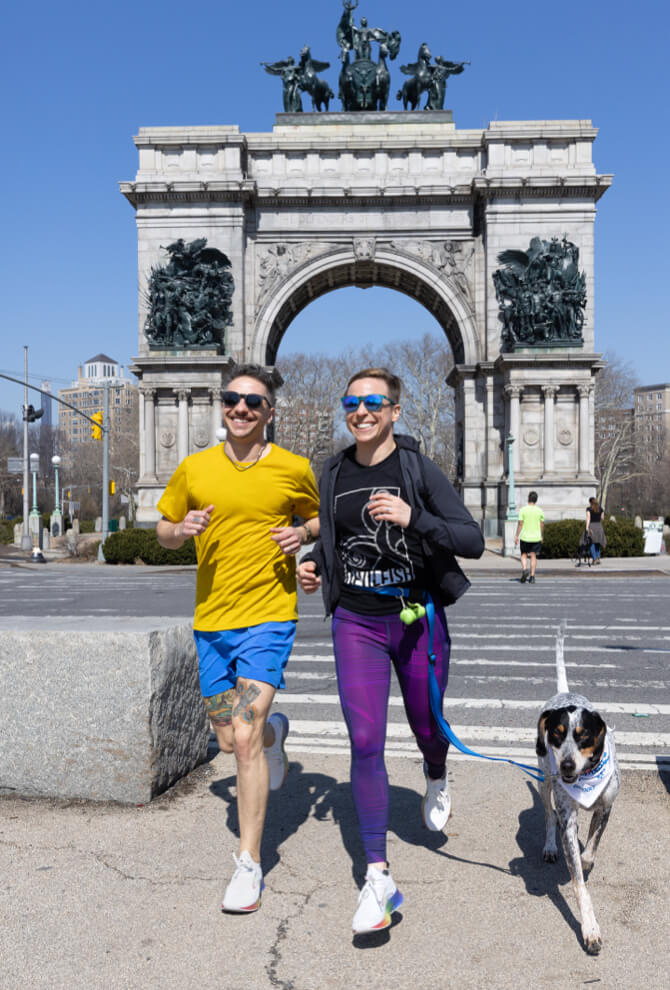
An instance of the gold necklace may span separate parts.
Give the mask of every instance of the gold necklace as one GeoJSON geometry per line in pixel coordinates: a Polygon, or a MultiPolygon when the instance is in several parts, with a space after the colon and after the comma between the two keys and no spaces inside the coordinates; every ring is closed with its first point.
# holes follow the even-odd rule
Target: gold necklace
{"type": "Polygon", "coordinates": [[[257,456],[253,462],[244,466],[241,466],[241,462],[233,459],[227,452],[224,445],[224,453],[230,462],[238,472],[243,472],[248,470],[255,466],[259,461],[268,443],[264,443],[261,448],[257,456]]]}

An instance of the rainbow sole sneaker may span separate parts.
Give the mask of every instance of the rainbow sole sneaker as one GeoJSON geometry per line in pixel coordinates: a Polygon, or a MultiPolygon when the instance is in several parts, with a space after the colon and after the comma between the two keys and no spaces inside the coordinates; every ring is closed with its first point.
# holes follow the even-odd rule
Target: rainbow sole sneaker
{"type": "Polygon", "coordinates": [[[275,712],[270,717],[267,724],[272,726],[274,733],[274,741],[272,745],[264,749],[269,771],[269,785],[271,792],[280,789],[284,783],[288,772],[288,758],[284,749],[284,745],[289,729],[289,720],[283,713],[275,712]]]}
{"type": "Polygon", "coordinates": [[[352,924],[353,934],[360,934],[378,931],[390,926],[392,913],[400,907],[403,902],[403,896],[394,883],[388,870],[382,871],[373,866],[369,866],[366,876],[366,882],[360,893],[358,905],[352,924]]]}
{"type": "Polygon", "coordinates": [[[222,911],[232,913],[250,913],[255,911],[260,907],[262,894],[264,887],[262,871],[260,865],[253,860],[248,851],[244,850],[239,858],[233,854],[236,865],[236,869],[224,895],[222,906],[222,911]]]}

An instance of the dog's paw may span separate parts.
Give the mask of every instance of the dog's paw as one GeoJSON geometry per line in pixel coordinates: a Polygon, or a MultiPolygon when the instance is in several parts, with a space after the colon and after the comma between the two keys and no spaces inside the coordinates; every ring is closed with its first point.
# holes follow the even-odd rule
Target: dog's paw
{"type": "Polygon", "coordinates": [[[582,855],[581,859],[581,863],[584,876],[587,877],[590,872],[593,868],[594,862],[593,858],[582,855]]]}
{"type": "Polygon", "coordinates": [[[596,925],[588,930],[589,931],[582,929],[584,944],[587,953],[593,955],[599,954],[602,948],[602,939],[599,927],[596,925]]]}
{"type": "Polygon", "coordinates": [[[558,857],[558,848],[554,845],[545,845],[543,852],[543,860],[548,863],[553,863],[557,861],[558,857]]]}

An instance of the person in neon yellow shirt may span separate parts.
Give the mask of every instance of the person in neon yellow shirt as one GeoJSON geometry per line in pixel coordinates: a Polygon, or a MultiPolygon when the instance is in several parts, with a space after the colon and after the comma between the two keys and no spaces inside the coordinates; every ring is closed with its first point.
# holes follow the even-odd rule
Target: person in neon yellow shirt
{"type": "Polygon", "coordinates": [[[542,509],[536,505],[538,496],[535,491],[530,491],[528,498],[528,504],[519,511],[519,520],[515,536],[515,545],[520,544],[520,558],[522,571],[521,584],[528,580],[530,584],[535,582],[537,555],[540,552],[544,534],[544,514],[542,509]],[[528,561],[530,557],[530,569],[528,569],[528,561]]]}
{"type": "Polygon", "coordinates": [[[238,365],[222,396],[226,442],[186,457],[175,471],[157,505],[162,517],[157,525],[157,539],[167,549],[178,549],[190,536],[195,538],[197,566],[194,636],[198,654],[201,692],[221,750],[235,755],[240,842],[234,875],[226,890],[222,909],[242,914],[259,908],[263,886],[260,849],[269,789],[278,789],[284,782],[288,765],[283,746],[288,730],[288,719],[278,711],[268,717],[276,689],[284,687],[283,674],[295,636],[297,615],[295,552],[318,535],[318,487],[308,460],[265,441],[265,430],[274,417],[274,383],[271,375],[258,365],[238,365]],[[306,520],[303,526],[292,526],[294,515],[306,520]]]}

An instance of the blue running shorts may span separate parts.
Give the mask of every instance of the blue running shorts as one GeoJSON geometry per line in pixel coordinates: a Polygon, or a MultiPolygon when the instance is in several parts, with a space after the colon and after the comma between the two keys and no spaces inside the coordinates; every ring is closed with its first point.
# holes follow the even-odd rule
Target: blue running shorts
{"type": "Polygon", "coordinates": [[[199,659],[199,671],[201,694],[206,698],[219,694],[235,686],[238,678],[250,679],[270,684],[276,688],[283,689],[285,685],[283,673],[291,652],[297,625],[295,620],[280,622],[267,622],[239,629],[210,632],[194,630],[194,637],[199,659]]]}

